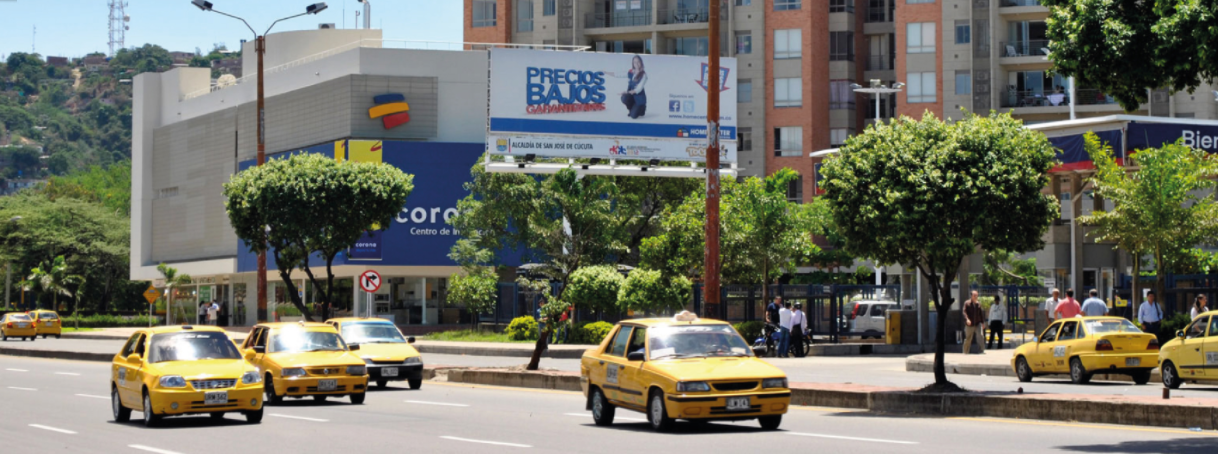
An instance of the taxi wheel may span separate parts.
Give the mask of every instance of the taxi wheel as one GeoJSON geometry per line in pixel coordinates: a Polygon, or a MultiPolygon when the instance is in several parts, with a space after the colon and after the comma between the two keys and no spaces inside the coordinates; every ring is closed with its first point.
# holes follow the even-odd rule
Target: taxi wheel
{"type": "Polygon", "coordinates": [[[672,429],[674,421],[667,414],[664,402],[664,397],[663,392],[656,390],[651,393],[648,408],[648,420],[654,430],[658,432],[666,432],[672,429]]]}
{"type": "Polygon", "coordinates": [[[360,393],[356,394],[351,394],[350,399],[352,404],[360,405],[364,403],[366,398],[366,393],[360,393]]]}
{"type": "Polygon", "coordinates": [[[271,375],[268,373],[265,378],[264,385],[266,396],[266,401],[273,404],[277,404],[282,403],[283,397],[276,394],[274,387],[274,383],[271,375]]]}
{"type": "Polygon", "coordinates": [[[416,379],[408,379],[408,383],[410,388],[413,390],[417,390],[421,388],[422,382],[423,380],[420,378],[416,379]]]}
{"type": "Polygon", "coordinates": [[[599,426],[606,426],[611,425],[615,417],[616,407],[607,401],[602,392],[599,388],[593,388],[591,398],[590,396],[592,413],[595,424],[599,426]]]}
{"type": "Polygon", "coordinates": [[[1178,389],[1183,383],[1176,368],[1172,362],[1169,361],[1163,364],[1161,372],[1162,380],[1166,387],[1172,389],[1178,389]]]}
{"type": "Polygon", "coordinates": [[[316,402],[325,402],[327,397],[326,395],[314,395],[313,398],[316,402]]]}
{"type": "Polygon", "coordinates": [[[56,339],[61,339],[61,334],[57,334],[55,335],[56,339]]]}
{"type": "Polygon", "coordinates": [[[260,409],[253,411],[248,411],[244,413],[247,423],[252,424],[260,424],[263,418],[263,411],[260,407],[260,409]]]}
{"type": "Polygon", "coordinates": [[[1080,359],[1076,357],[1070,360],[1070,376],[1073,383],[1078,384],[1085,384],[1089,383],[1092,377],[1090,373],[1087,372],[1080,359]]]}
{"type": "Polygon", "coordinates": [[[781,424],[782,419],[782,415],[772,415],[770,416],[763,416],[758,419],[760,425],[763,430],[777,430],[781,424]]]}
{"type": "Polygon", "coordinates": [[[149,395],[146,390],[143,395],[143,409],[144,423],[146,427],[155,427],[160,424],[160,423],[164,416],[155,414],[152,408],[152,404],[149,395]]]}
{"type": "Polygon", "coordinates": [[[1016,361],[1016,371],[1019,381],[1024,382],[1031,382],[1033,379],[1033,374],[1025,357],[1020,356],[1016,361]]]}
{"type": "Polygon", "coordinates": [[[1151,376],[1151,370],[1141,371],[1132,373],[1131,377],[1136,385],[1143,385],[1147,384],[1150,380],[1151,376]]]}
{"type": "Polygon", "coordinates": [[[112,411],[115,422],[129,422],[131,413],[131,409],[127,408],[121,403],[121,399],[117,390],[117,388],[112,386],[111,398],[112,404],[112,411]]]}
{"type": "Polygon", "coordinates": [[[388,383],[388,380],[382,379],[377,379],[376,382],[376,386],[379,388],[386,388],[388,383]]]}
{"type": "Polygon", "coordinates": [[[216,412],[214,413],[210,413],[209,416],[213,421],[218,420],[220,420],[224,419],[224,413],[222,412],[216,412]]]}

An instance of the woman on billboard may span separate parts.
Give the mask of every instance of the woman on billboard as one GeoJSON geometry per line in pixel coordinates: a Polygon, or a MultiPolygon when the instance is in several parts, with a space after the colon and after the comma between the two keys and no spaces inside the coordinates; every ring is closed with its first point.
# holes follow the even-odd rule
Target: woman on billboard
{"type": "Polygon", "coordinates": [[[632,62],[632,68],[628,73],[629,80],[627,90],[621,94],[621,99],[623,103],[628,110],[628,116],[633,119],[637,119],[645,115],[647,99],[644,87],[647,81],[647,76],[644,69],[644,64],[640,56],[634,55],[632,62]]]}

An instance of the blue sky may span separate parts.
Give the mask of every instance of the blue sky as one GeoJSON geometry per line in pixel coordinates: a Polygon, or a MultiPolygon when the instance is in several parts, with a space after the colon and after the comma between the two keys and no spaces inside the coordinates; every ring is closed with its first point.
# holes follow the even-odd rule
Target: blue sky
{"type": "MultiPolygon", "coordinates": [[[[108,52],[108,0],[0,0],[0,54],[31,51],[31,45],[36,44],[36,51],[44,56],[78,57],[94,51],[108,52]],[[35,25],[37,29],[36,43],[33,34],[35,25]]],[[[197,47],[206,53],[217,43],[226,43],[231,50],[237,48],[241,39],[252,39],[252,33],[239,21],[212,13],[205,13],[192,6],[189,0],[128,0],[127,14],[132,18],[124,40],[127,47],[141,46],[146,43],[158,44],[170,51],[194,51],[197,47]]],[[[385,39],[461,42],[462,38],[463,1],[459,0],[372,0],[372,27],[383,29],[385,39]]],[[[211,0],[215,9],[245,18],[260,33],[276,19],[299,13],[316,0],[211,0]]],[[[330,8],[315,16],[305,16],[279,23],[273,31],[316,29],[319,23],[333,23],[340,28],[355,28],[353,12],[363,7],[355,0],[331,0],[326,2],[330,8]]]]}

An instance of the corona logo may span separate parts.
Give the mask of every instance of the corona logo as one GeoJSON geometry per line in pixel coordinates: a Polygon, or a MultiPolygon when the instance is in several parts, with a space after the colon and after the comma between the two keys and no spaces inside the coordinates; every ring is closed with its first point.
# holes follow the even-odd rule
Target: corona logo
{"type": "Polygon", "coordinates": [[[397,93],[381,94],[374,97],[374,102],[375,106],[369,109],[369,117],[373,119],[377,118],[381,118],[385,129],[391,129],[406,123],[410,121],[409,110],[409,105],[406,103],[404,95],[397,93]]]}

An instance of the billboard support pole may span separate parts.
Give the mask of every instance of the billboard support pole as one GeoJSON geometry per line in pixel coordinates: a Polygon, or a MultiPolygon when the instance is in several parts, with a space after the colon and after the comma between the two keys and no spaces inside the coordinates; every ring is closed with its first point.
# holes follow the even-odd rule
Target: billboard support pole
{"type": "MultiPolygon", "coordinates": [[[[256,164],[261,167],[265,162],[265,111],[263,62],[265,51],[265,35],[258,35],[255,40],[255,50],[257,57],[257,85],[256,90],[257,98],[256,102],[257,128],[257,147],[256,164]]],[[[257,314],[259,323],[267,321],[267,258],[265,248],[265,236],[262,247],[257,256],[257,314]]]]}
{"type": "Polygon", "coordinates": [[[720,115],[720,0],[710,0],[709,5],[708,62],[706,91],[708,97],[707,120],[707,130],[708,146],[706,154],[706,207],[704,285],[705,304],[718,306],[720,302],[720,271],[719,267],[720,235],[720,189],[719,185],[720,163],[719,129],[720,115]]]}

